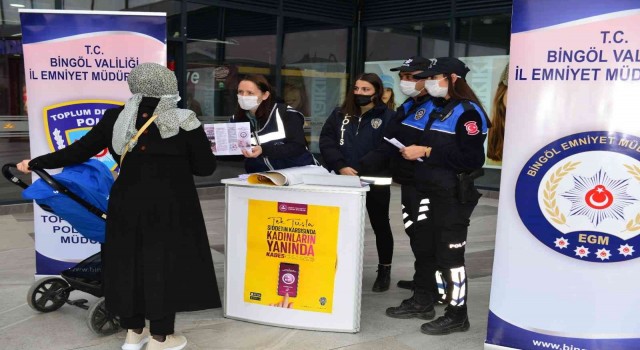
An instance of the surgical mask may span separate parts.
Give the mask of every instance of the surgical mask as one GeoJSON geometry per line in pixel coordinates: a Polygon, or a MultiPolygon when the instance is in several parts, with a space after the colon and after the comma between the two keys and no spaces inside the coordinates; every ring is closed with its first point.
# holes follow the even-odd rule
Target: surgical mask
{"type": "Polygon", "coordinates": [[[443,77],[442,79],[436,80],[426,80],[425,83],[425,87],[430,96],[438,98],[445,98],[448,93],[448,86],[442,88],[439,84],[440,81],[444,79],[443,77]]]}
{"type": "Polygon", "coordinates": [[[401,80],[400,83],[400,89],[402,93],[410,97],[414,97],[419,95],[421,91],[422,90],[416,90],[416,82],[407,81],[405,80],[401,80]]]}
{"type": "Polygon", "coordinates": [[[239,104],[241,109],[249,111],[254,109],[258,107],[260,103],[259,101],[258,103],[258,96],[247,96],[237,95],[239,104]]]}
{"type": "Polygon", "coordinates": [[[355,100],[355,104],[358,106],[365,106],[371,103],[373,95],[363,95],[355,94],[354,96],[355,100]]]}

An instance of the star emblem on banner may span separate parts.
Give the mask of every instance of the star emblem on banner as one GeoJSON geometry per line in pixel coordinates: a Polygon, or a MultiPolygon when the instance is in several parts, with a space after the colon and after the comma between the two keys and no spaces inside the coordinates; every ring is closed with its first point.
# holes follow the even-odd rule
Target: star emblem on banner
{"type": "Polygon", "coordinates": [[[581,258],[588,256],[590,252],[589,253],[589,249],[583,246],[580,246],[575,249],[575,254],[581,258]]]}
{"type": "Polygon", "coordinates": [[[574,187],[561,195],[572,202],[571,211],[571,216],[586,216],[596,226],[606,219],[620,220],[624,220],[624,208],[633,204],[639,200],[627,193],[629,185],[630,179],[612,179],[605,171],[601,169],[591,177],[577,176],[573,177],[574,187]]]}
{"type": "Polygon", "coordinates": [[[627,244],[623,245],[620,245],[620,247],[618,250],[621,255],[626,256],[631,256],[636,251],[632,248],[634,247],[627,244]]]}
{"type": "Polygon", "coordinates": [[[555,246],[560,249],[563,249],[570,245],[568,240],[562,237],[555,239],[555,246]]]}
{"type": "Polygon", "coordinates": [[[602,261],[607,260],[608,260],[611,255],[609,250],[607,250],[604,248],[600,249],[596,252],[596,254],[597,258],[601,259],[602,261]]]}

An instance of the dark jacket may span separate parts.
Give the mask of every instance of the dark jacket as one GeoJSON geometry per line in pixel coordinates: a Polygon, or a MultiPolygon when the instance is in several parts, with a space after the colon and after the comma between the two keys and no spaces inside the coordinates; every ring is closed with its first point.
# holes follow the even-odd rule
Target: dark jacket
{"type": "MultiPolygon", "coordinates": [[[[252,145],[261,145],[262,153],[258,158],[245,158],[245,170],[249,173],[280,169],[315,164],[315,160],[308,149],[304,131],[304,116],[299,112],[281,103],[276,103],[272,109],[268,118],[257,118],[258,126],[251,123],[252,145]]],[[[251,122],[245,114],[238,116],[232,116],[231,122],[251,122]]]]}
{"type": "MultiPolygon", "coordinates": [[[[120,173],[111,190],[107,211],[106,238],[102,251],[104,293],[108,310],[122,317],[144,315],[148,319],[160,319],[173,312],[199,310],[221,306],[205,224],[192,175],[210,175],[216,169],[216,161],[202,127],[189,131],[180,130],[178,135],[163,140],[156,125],[152,123],[126,157],[120,173]]],[[[122,108],[107,110],[100,122],[83,137],[62,150],[35,158],[30,163],[30,167],[57,168],[83,162],[107,148],[118,162],[120,157],[111,146],[114,124],[122,108]]],[[[152,114],[159,100],[152,98],[143,98],[139,107],[136,125],[139,129],[152,114]]]]}
{"type": "MultiPolygon", "coordinates": [[[[384,132],[384,137],[390,139],[394,138],[406,146],[414,145],[418,143],[424,131],[418,127],[408,125],[406,121],[409,117],[411,122],[422,121],[426,120],[432,107],[429,95],[425,95],[415,99],[409,98],[400,106],[397,109],[394,116],[389,123],[384,132]]],[[[363,166],[370,168],[379,168],[388,163],[389,168],[394,182],[404,185],[414,185],[415,165],[418,161],[410,161],[403,158],[398,148],[385,141],[380,143],[376,151],[369,154],[362,160],[363,166]]]]}
{"type": "Polygon", "coordinates": [[[369,153],[375,150],[382,141],[385,128],[393,116],[394,112],[390,110],[383,104],[378,104],[361,116],[345,116],[340,108],[336,108],[326,121],[320,135],[319,146],[324,161],[328,169],[339,173],[340,168],[349,167],[354,168],[362,176],[388,176],[388,167],[368,167],[364,169],[360,162],[369,153]]]}
{"type": "Polygon", "coordinates": [[[462,100],[455,100],[447,101],[443,99],[433,99],[436,107],[430,115],[425,131],[418,144],[432,148],[429,158],[423,156],[423,162],[416,164],[416,186],[422,189],[454,189],[457,182],[457,174],[482,168],[485,161],[484,144],[490,123],[483,109],[478,105],[470,101],[462,100]]]}

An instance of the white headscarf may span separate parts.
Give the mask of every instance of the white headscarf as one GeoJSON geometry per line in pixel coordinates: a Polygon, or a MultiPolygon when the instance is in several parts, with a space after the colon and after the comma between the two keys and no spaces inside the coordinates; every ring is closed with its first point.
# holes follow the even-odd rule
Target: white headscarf
{"type": "MultiPolygon", "coordinates": [[[[136,123],[139,105],[143,97],[150,97],[161,98],[154,112],[158,116],[154,121],[160,132],[161,137],[165,139],[177,135],[180,128],[188,131],[198,128],[201,124],[192,110],[177,108],[177,102],[181,99],[178,93],[176,74],[164,66],[154,63],[143,63],[133,68],[128,77],[128,84],[133,96],[127,101],[114,126],[112,141],[113,148],[118,154],[122,154],[126,145],[137,132],[136,123]]],[[[131,143],[130,148],[134,147],[136,143],[131,143]]]]}

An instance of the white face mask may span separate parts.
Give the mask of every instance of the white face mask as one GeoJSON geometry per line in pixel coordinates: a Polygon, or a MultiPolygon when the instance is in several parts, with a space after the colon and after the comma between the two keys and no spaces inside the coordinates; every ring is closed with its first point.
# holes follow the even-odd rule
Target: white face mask
{"type": "Polygon", "coordinates": [[[238,99],[238,102],[242,110],[252,110],[258,107],[261,101],[259,103],[258,98],[258,96],[247,96],[237,95],[238,99]]]}
{"type": "Polygon", "coordinates": [[[443,77],[442,79],[436,80],[426,80],[425,83],[425,87],[428,93],[433,97],[442,98],[446,97],[446,96],[448,92],[448,86],[446,87],[441,87],[439,84],[440,81],[444,79],[443,77]]]}
{"type": "Polygon", "coordinates": [[[416,82],[407,81],[405,80],[401,80],[400,83],[400,89],[402,93],[410,97],[414,97],[420,94],[421,90],[416,90],[416,82]]]}

